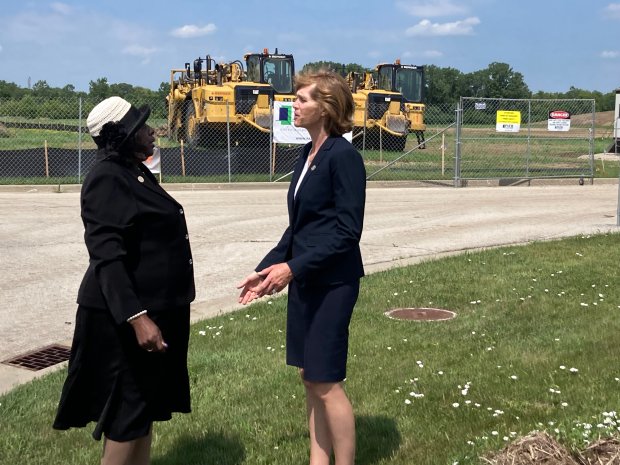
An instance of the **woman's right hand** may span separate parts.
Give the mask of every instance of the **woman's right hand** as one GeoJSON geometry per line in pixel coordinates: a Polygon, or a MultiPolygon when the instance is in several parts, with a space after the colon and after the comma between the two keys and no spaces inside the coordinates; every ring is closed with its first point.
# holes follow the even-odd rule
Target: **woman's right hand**
{"type": "Polygon", "coordinates": [[[257,293],[250,290],[259,284],[263,278],[256,272],[254,272],[249,275],[241,282],[237,286],[238,289],[242,289],[239,297],[238,302],[244,305],[254,300],[260,296],[257,293]]]}
{"type": "Polygon", "coordinates": [[[167,345],[163,339],[163,336],[159,328],[148,315],[144,314],[130,321],[130,323],[134,329],[139,346],[148,352],[166,352],[167,345]]]}

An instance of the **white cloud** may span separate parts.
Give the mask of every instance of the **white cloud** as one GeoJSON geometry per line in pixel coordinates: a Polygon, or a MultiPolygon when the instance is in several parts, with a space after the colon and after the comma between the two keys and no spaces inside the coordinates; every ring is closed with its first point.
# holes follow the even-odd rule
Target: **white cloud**
{"type": "Polygon", "coordinates": [[[604,10],[604,12],[610,16],[612,18],[620,19],[620,3],[610,3],[604,10]]]}
{"type": "Polygon", "coordinates": [[[136,56],[142,56],[144,57],[149,56],[157,51],[157,48],[151,47],[152,48],[145,47],[138,45],[131,45],[126,47],[121,51],[125,54],[136,56]]]}
{"type": "Polygon", "coordinates": [[[148,47],[144,47],[136,44],[125,47],[122,51],[122,53],[128,55],[140,57],[143,59],[139,62],[142,64],[146,64],[150,63],[152,54],[158,51],[158,48],[148,47]]]}
{"type": "Polygon", "coordinates": [[[400,0],[396,2],[396,6],[413,16],[426,18],[431,17],[458,15],[464,15],[469,11],[465,6],[457,4],[450,0],[400,0]]]}
{"type": "Polygon", "coordinates": [[[215,32],[217,28],[212,22],[206,25],[201,27],[194,25],[185,25],[179,28],[172,30],[170,34],[173,36],[181,38],[191,38],[204,36],[215,32]]]}
{"type": "Polygon", "coordinates": [[[401,55],[405,58],[421,58],[419,57],[428,58],[436,58],[444,56],[443,52],[435,50],[425,50],[427,51],[417,52],[405,52],[401,55]]]}
{"type": "Polygon", "coordinates": [[[56,2],[55,2],[50,5],[52,10],[63,15],[69,15],[72,11],[72,9],[70,5],[64,3],[56,2]]]}
{"type": "Polygon", "coordinates": [[[473,26],[480,24],[480,20],[476,17],[471,17],[464,20],[446,23],[433,23],[427,19],[422,20],[416,25],[409,28],[405,32],[407,36],[443,36],[466,35],[473,34],[473,26]]]}
{"type": "Polygon", "coordinates": [[[600,53],[600,57],[606,59],[614,59],[620,57],[620,52],[618,51],[603,51],[600,53]]]}

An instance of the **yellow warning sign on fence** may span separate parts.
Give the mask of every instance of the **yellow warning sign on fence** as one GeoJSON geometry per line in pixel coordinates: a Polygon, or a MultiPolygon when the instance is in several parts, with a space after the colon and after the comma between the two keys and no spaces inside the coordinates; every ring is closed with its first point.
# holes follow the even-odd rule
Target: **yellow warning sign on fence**
{"type": "Polygon", "coordinates": [[[501,110],[497,111],[496,118],[496,132],[519,132],[520,128],[521,119],[521,115],[520,111],[505,111],[501,110]]]}

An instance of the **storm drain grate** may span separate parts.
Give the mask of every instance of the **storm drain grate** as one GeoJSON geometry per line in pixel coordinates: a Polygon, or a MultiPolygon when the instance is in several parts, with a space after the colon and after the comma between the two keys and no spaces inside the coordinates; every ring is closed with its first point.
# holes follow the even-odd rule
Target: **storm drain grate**
{"type": "Polygon", "coordinates": [[[390,318],[400,320],[427,321],[439,321],[452,319],[456,317],[456,313],[452,311],[434,308],[397,308],[385,312],[384,314],[390,318]]]}
{"type": "Polygon", "coordinates": [[[5,364],[35,371],[50,367],[57,364],[68,360],[70,355],[70,348],[58,345],[52,345],[24,354],[8,360],[1,362],[5,364]]]}

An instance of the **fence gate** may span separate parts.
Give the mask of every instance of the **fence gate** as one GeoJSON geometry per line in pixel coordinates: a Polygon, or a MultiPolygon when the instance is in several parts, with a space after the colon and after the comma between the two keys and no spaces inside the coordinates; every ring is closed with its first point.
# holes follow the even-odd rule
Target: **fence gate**
{"type": "Polygon", "coordinates": [[[595,104],[594,99],[501,99],[461,97],[457,114],[457,126],[455,158],[455,186],[461,185],[461,180],[476,179],[503,179],[566,178],[575,177],[592,179],[594,174],[593,148],[594,140],[595,104]]]}

